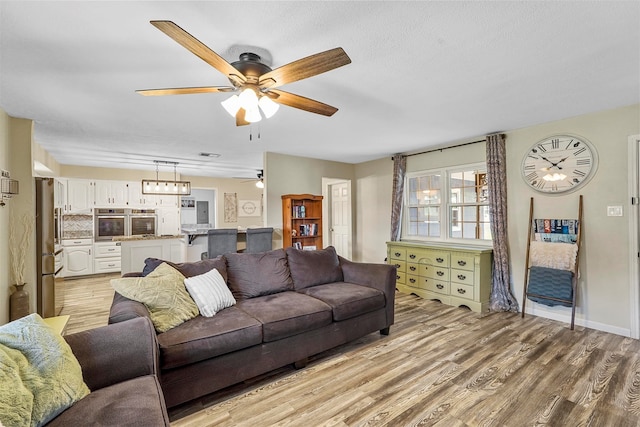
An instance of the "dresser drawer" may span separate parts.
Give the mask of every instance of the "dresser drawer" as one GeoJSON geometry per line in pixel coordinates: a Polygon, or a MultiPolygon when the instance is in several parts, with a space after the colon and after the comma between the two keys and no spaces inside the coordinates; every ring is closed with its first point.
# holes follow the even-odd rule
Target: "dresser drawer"
{"type": "Polygon", "coordinates": [[[423,260],[428,257],[428,255],[429,251],[424,249],[418,248],[407,248],[407,261],[419,262],[419,261],[423,260]]]}
{"type": "Polygon", "coordinates": [[[466,270],[473,271],[475,267],[474,256],[468,256],[456,254],[451,254],[451,267],[453,268],[466,270]]]}
{"type": "Polygon", "coordinates": [[[399,284],[404,285],[406,282],[406,276],[404,272],[402,272],[398,271],[396,274],[396,284],[399,284]]]}
{"type": "Polygon", "coordinates": [[[429,279],[427,283],[427,289],[433,292],[445,295],[449,295],[450,291],[450,286],[449,282],[445,282],[435,279],[429,279]]]}
{"type": "Polygon", "coordinates": [[[472,271],[463,270],[455,269],[451,269],[451,282],[468,285],[472,286],[474,282],[474,272],[472,271]]]}
{"type": "Polygon", "coordinates": [[[472,300],[474,300],[474,287],[470,285],[461,284],[451,282],[451,295],[461,298],[472,300]]]}
{"type": "Polygon", "coordinates": [[[391,259],[402,260],[406,260],[406,254],[407,250],[406,248],[394,247],[393,246],[389,248],[389,254],[388,254],[390,261],[391,259]]]}
{"type": "Polygon", "coordinates": [[[428,278],[429,277],[435,279],[439,281],[447,281],[447,283],[450,279],[450,270],[447,268],[445,268],[437,266],[432,266],[429,270],[428,278]]]}
{"type": "Polygon", "coordinates": [[[429,252],[426,258],[426,262],[432,265],[436,266],[445,267],[449,267],[450,255],[449,253],[436,251],[429,251],[429,252]]]}
{"type": "Polygon", "coordinates": [[[399,260],[395,259],[391,259],[393,260],[389,260],[389,264],[395,266],[398,272],[406,272],[406,262],[404,261],[399,260]]]}
{"type": "Polygon", "coordinates": [[[423,289],[428,289],[428,281],[429,279],[425,277],[414,275],[409,275],[408,273],[407,278],[407,285],[413,287],[423,289]]]}
{"type": "Polygon", "coordinates": [[[407,268],[406,272],[409,274],[413,274],[423,276],[428,276],[428,271],[430,267],[426,264],[412,263],[407,263],[407,268]]]}

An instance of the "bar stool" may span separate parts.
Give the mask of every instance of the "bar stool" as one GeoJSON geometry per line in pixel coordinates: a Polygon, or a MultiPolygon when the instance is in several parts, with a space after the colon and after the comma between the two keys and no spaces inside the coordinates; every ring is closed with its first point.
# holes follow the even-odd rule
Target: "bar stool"
{"type": "Polygon", "coordinates": [[[246,246],[245,253],[253,253],[266,252],[272,250],[272,243],[273,227],[266,227],[264,228],[248,228],[246,231],[246,246]]]}
{"type": "Polygon", "coordinates": [[[234,229],[208,229],[208,248],[207,257],[210,259],[215,258],[220,255],[237,252],[237,229],[233,228],[234,229]]]}

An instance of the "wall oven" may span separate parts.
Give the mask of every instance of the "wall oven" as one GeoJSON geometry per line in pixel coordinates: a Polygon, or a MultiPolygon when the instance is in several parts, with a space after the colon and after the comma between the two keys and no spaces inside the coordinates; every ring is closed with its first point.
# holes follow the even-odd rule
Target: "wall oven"
{"type": "Polygon", "coordinates": [[[131,209],[128,215],[128,229],[131,236],[157,235],[157,216],[154,210],[144,209],[131,209]]]}
{"type": "Polygon", "coordinates": [[[95,232],[94,237],[96,241],[112,240],[113,237],[120,237],[129,235],[127,216],[127,213],[125,209],[96,209],[94,222],[95,224],[95,232]]]}

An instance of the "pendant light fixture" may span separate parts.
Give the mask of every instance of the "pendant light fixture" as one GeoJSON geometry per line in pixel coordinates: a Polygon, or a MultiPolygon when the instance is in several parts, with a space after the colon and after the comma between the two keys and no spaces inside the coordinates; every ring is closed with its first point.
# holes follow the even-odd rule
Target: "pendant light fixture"
{"type": "Polygon", "coordinates": [[[191,185],[189,181],[181,181],[177,180],[177,171],[176,171],[178,162],[163,161],[159,160],[154,160],[156,167],[156,180],[142,179],[142,194],[155,195],[174,195],[176,196],[191,195],[191,185]],[[159,164],[173,165],[174,171],[174,180],[159,180],[159,164]]]}

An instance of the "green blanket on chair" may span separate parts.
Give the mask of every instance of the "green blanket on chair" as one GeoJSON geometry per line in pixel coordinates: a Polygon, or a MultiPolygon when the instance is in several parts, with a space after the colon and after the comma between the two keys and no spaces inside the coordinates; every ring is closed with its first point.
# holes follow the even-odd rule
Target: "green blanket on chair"
{"type": "Polygon", "coordinates": [[[74,403],[90,393],[83,380],[81,368],[66,341],[46,324],[38,314],[32,314],[0,327],[0,421],[5,427],[22,426],[38,426],[46,424],[74,403]]]}

